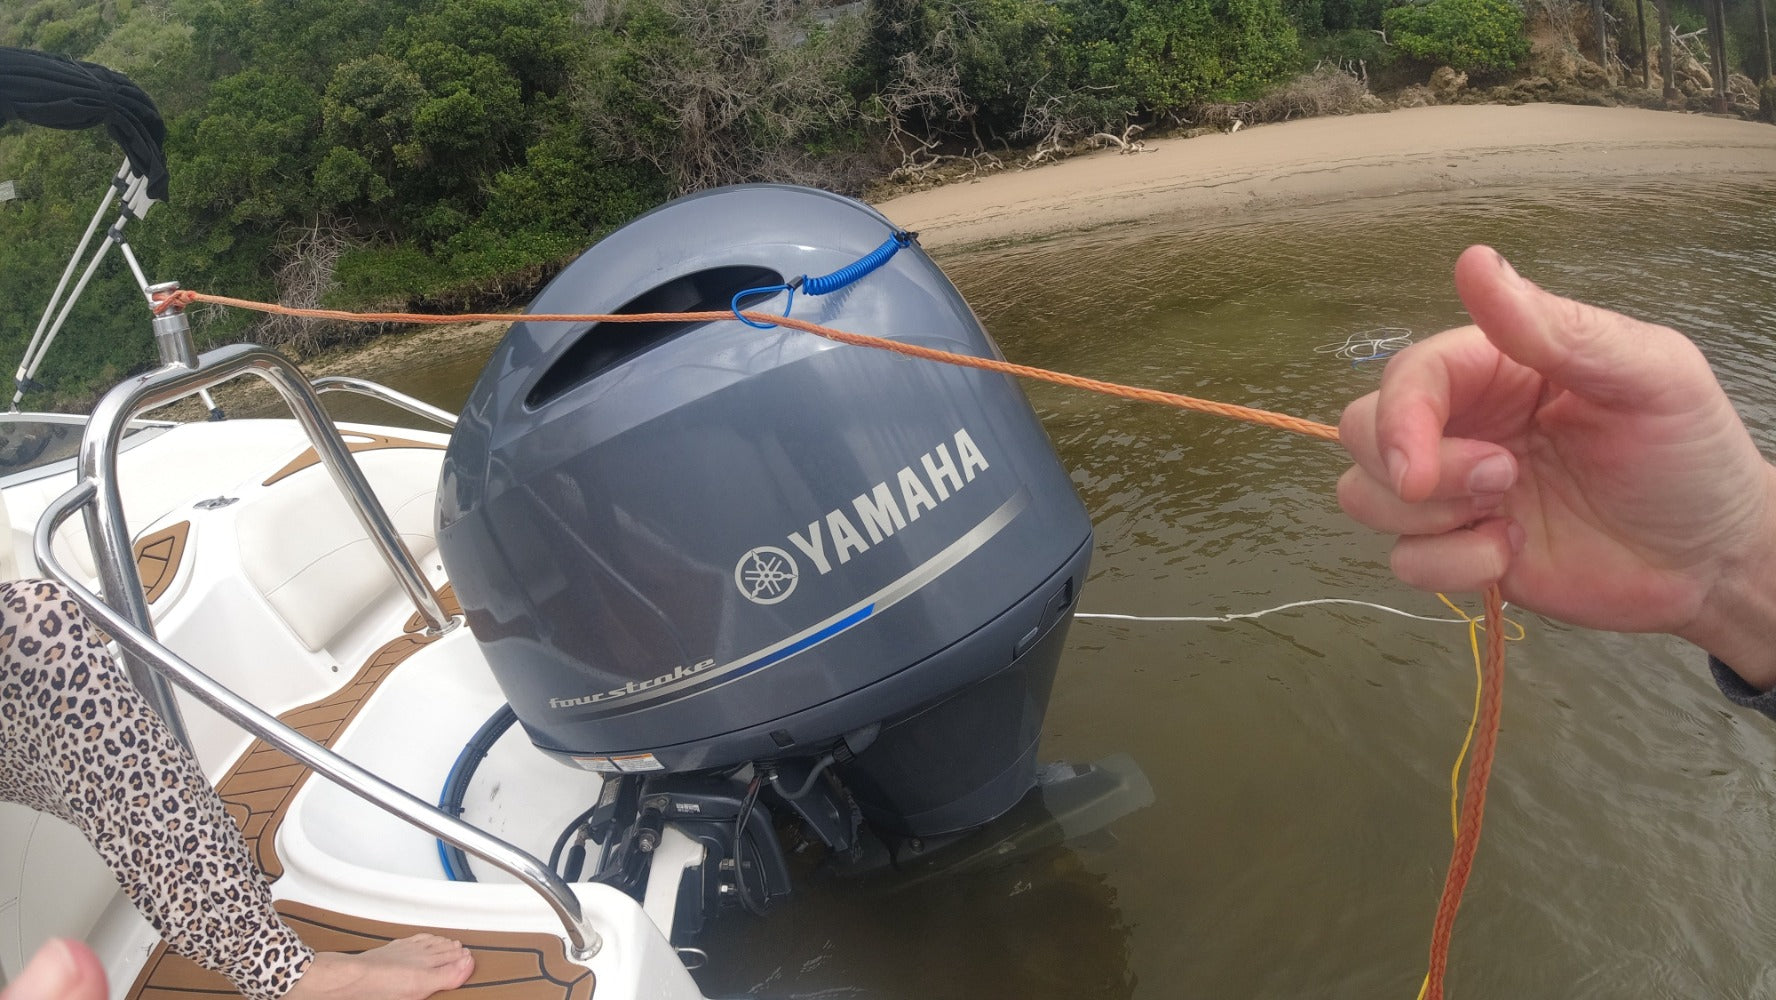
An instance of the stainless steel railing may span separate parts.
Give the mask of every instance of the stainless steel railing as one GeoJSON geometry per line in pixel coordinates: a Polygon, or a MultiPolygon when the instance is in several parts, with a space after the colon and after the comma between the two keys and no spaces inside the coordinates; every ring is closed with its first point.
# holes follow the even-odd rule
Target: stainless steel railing
{"type": "Polygon", "coordinates": [[[336,392],[347,392],[373,398],[398,407],[447,427],[455,428],[457,417],[447,411],[374,382],[345,376],[323,376],[312,380],[311,384],[317,393],[336,392]]]}
{"type": "Polygon", "coordinates": [[[124,428],[136,414],[247,373],[262,377],[274,387],[299,422],[336,485],[433,635],[455,626],[322,407],[318,391],[344,390],[368,394],[453,426],[454,416],[364,380],[333,378],[313,387],[293,364],[274,351],[255,345],[235,345],[196,355],[184,315],[173,309],[153,321],[163,366],[112,388],[95,408],[80,449],[77,485],[48,507],[36,527],[34,550],[40,569],[66,587],[77,602],[119,643],[130,678],[177,737],[189,747],[190,739],[168,682],[174,683],[244,729],[379,808],[502,869],[543,897],[562,923],[572,959],[587,961],[600,949],[600,940],[572,889],[550,867],[528,853],[433,806],[308,739],[187,662],[157,641],[134,559],[117,480],[116,461],[124,428]],[[77,511],[83,513],[105,599],[92,592],[56,561],[52,544],[57,529],[77,511]]]}
{"type": "Polygon", "coordinates": [[[568,884],[543,862],[524,851],[441,810],[307,738],[193,666],[91,592],[56,562],[53,547],[54,532],[79,508],[92,506],[101,494],[98,483],[84,479],[48,507],[36,528],[33,545],[39,566],[62,585],[127,654],[153,664],[155,670],[228,719],[332,781],[399,818],[502,869],[543,897],[560,919],[570,944],[570,955],[579,960],[589,960],[600,948],[600,939],[568,884]]]}

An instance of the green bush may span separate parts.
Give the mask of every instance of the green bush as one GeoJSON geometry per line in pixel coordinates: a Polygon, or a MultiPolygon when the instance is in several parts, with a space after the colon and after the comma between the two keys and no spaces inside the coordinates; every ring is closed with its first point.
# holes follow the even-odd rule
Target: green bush
{"type": "Polygon", "coordinates": [[[1063,39],[1066,31],[1064,15],[1056,6],[1040,0],[977,0],[959,7],[965,15],[958,33],[958,85],[973,105],[977,119],[987,134],[998,137],[1018,136],[1028,131],[1033,106],[1063,93],[1069,73],[1063,39]]]}
{"type": "Polygon", "coordinates": [[[1311,63],[1329,62],[1340,65],[1361,63],[1372,69],[1393,64],[1399,54],[1398,50],[1386,44],[1376,32],[1366,29],[1348,29],[1329,32],[1304,42],[1305,60],[1311,63]]]}
{"type": "Polygon", "coordinates": [[[1323,0],[1323,24],[1327,30],[1372,29],[1380,26],[1382,16],[1387,6],[1387,0],[1323,0]]]}
{"type": "Polygon", "coordinates": [[[814,150],[846,149],[859,118],[852,85],[863,33],[856,17],[828,21],[814,0],[633,0],[605,5],[600,16],[590,19],[587,58],[572,100],[589,137],[609,149],[615,159],[651,164],[677,193],[727,183],[769,180],[845,186],[844,166],[816,160],[814,150]]]}
{"type": "Polygon", "coordinates": [[[1404,54],[1427,63],[1447,65],[1462,71],[1502,71],[1515,68],[1529,53],[1523,10],[1511,0],[1432,0],[1428,3],[1390,9],[1382,17],[1389,40],[1404,54]]]}
{"type": "Polygon", "coordinates": [[[371,247],[350,251],[341,256],[335,276],[339,286],[334,300],[347,303],[404,304],[438,292],[449,284],[445,267],[418,247],[404,244],[371,247]]]}
{"type": "Polygon", "coordinates": [[[919,0],[874,0],[867,8],[858,64],[865,71],[852,88],[872,120],[881,122],[902,139],[915,135],[981,145],[1044,137],[1047,133],[1074,134],[1122,118],[1122,106],[1106,115],[1096,106],[1109,91],[1079,86],[1080,36],[1072,11],[1049,0],[954,0],[942,4],[919,0]]]}
{"type": "Polygon", "coordinates": [[[1301,51],[1297,32],[1278,0],[1072,0],[1087,85],[1116,88],[1141,109],[1162,113],[1204,103],[1251,99],[1267,86],[1283,79],[1297,64],[1301,51]]]}

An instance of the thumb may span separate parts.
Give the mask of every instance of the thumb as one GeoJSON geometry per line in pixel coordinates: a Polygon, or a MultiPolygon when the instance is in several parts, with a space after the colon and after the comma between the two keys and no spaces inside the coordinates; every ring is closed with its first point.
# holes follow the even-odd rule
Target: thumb
{"type": "Polygon", "coordinates": [[[1492,343],[1509,358],[1533,370],[1557,386],[1605,407],[1632,406],[1645,410],[1672,387],[1676,368],[1708,367],[1695,346],[1675,331],[1549,293],[1518,275],[1508,262],[1491,247],[1471,246],[1460,256],[1455,269],[1456,288],[1470,315],[1492,343]]]}
{"type": "Polygon", "coordinates": [[[96,956],[83,942],[53,939],[43,944],[10,986],[0,991],[0,1000],[104,1000],[108,993],[105,974],[96,956]]]}

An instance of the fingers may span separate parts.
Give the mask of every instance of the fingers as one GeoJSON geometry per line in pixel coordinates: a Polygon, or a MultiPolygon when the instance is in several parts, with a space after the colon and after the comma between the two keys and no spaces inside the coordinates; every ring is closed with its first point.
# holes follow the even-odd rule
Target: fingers
{"type": "MultiPolygon", "coordinates": [[[[1339,433],[1356,464],[1339,482],[1339,502],[1359,523],[1400,536],[1392,555],[1394,573],[1413,586],[1446,590],[1480,589],[1504,577],[1525,540],[1526,528],[1508,515],[1526,518],[1540,545],[1548,540],[1544,510],[1523,503],[1514,508],[1503,499],[1526,473],[1517,458],[1534,454],[1536,485],[1547,478],[1573,492],[1595,482],[1620,488],[1636,462],[1622,457],[1651,454],[1649,442],[1687,445],[1723,439],[1708,429],[1739,426],[1699,349],[1677,332],[1550,294],[1522,278],[1490,247],[1470,247],[1456,263],[1456,288],[1476,325],[1443,333],[1411,346],[1389,362],[1379,391],[1347,407],[1339,433]]],[[[1630,500],[1644,512],[1649,488],[1664,484],[1659,472],[1645,471],[1630,500]]],[[[1684,465],[1667,460],[1667,473],[1684,465]]]]}
{"type": "Polygon", "coordinates": [[[1348,407],[1340,426],[1340,438],[1357,462],[1339,480],[1337,494],[1341,506],[1354,520],[1376,530],[1401,536],[1390,558],[1395,575],[1408,584],[1433,591],[1482,590],[1503,576],[1515,551],[1522,547],[1523,529],[1513,521],[1495,516],[1520,474],[1516,458],[1499,444],[1460,438],[1433,440],[1429,460],[1416,463],[1420,481],[1409,486],[1416,499],[1407,500],[1382,451],[1375,425],[1379,394],[1371,394],[1348,407]]]}
{"type": "Polygon", "coordinates": [[[1686,412],[1701,398],[1719,394],[1705,359],[1690,341],[1674,331],[1554,295],[1521,278],[1494,250],[1478,245],[1465,251],[1456,265],[1456,286],[1477,326],[1448,331],[1401,351],[1386,368],[1374,415],[1376,465],[1367,466],[1409,501],[1447,494],[1449,483],[1439,472],[1438,444],[1448,434],[1501,442],[1527,425],[1549,394],[1570,391],[1599,406],[1650,415],[1686,412]]]}
{"type": "MultiPolygon", "coordinates": [[[[1442,437],[1442,419],[1428,416],[1423,421],[1430,440],[1411,449],[1418,456],[1407,465],[1406,449],[1397,443],[1385,443],[1378,423],[1383,394],[1366,395],[1346,408],[1340,423],[1340,440],[1361,471],[1378,484],[1385,484],[1397,498],[1411,502],[1497,497],[1512,488],[1519,474],[1516,457],[1502,444],[1464,438],[1442,437]]],[[[1360,521],[1383,530],[1397,530],[1372,522],[1347,505],[1347,510],[1360,521]]],[[[1352,482],[1353,497],[1367,494],[1352,482]]]]}
{"type": "Polygon", "coordinates": [[[1352,519],[1375,530],[1397,535],[1419,535],[1441,533],[1474,523],[1498,511],[1505,498],[1504,492],[1488,493],[1412,503],[1401,500],[1393,488],[1372,477],[1360,467],[1353,467],[1340,478],[1337,487],[1337,495],[1341,507],[1352,519]]]}
{"type": "Polygon", "coordinates": [[[1496,347],[1517,363],[1534,370],[1554,384],[1604,406],[1633,404],[1639,410],[1671,388],[1675,375],[1709,377],[1705,360],[1689,340],[1672,330],[1549,293],[1519,276],[1504,258],[1488,246],[1472,246],[1461,255],[1455,269],[1456,288],[1471,317],[1496,347]]]}
{"type": "Polygon", "coordinates": [[[1468,527],[1433,535],[1412,535],[1400,538],[1392,550],[1389,563],[1396,576],[1409,585],[1429,591],[1479,591],[1497,582],[1505,575],[1514,554],[1522,549],[1525,537],[1524,529],[1514,521],[1504,518],[1493,518],[1468,527]]]}
{"type": "Polygon", "coordinates": [[[0,993],[0,1000],[105,1000],[108,994],[105,976],[101,964],[88,946],[81,942],[53,938],[41,946],[14,982],[0,993]]]}
{"type": "MultiPolygon", "coordinates": [[[[1340,437],[1363,465],[1394,486],[1403,498],[1414,501],[1457,493],[1465,476],[1451,477],[1442,448],[1447,436],[1500,443],[1521,429],[1490,417],[1476,422],[1475,414],[1527,413],[1531,407],[1540,382],[1533,372],[1505,360],[1478,327],[1468,327],[1446,332],[1408,347],[1387,364],[1379,392],[1347,409],[1340,437]],[[1373,448],[1373,460],[1360,452],[1373,448]]],[[[1474,450],[1468,457],[1473,463],[1507,450],[1495,444],[1492,451],[1474,450]]]]}

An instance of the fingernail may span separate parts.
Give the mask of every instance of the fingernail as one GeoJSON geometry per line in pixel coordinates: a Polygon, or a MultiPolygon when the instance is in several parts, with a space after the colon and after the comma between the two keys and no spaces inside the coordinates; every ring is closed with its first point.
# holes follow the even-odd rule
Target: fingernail
{"type": "Polygon", "coordinates": [[[1482,460],[1471,470],[1467,485],[1469,492],[1476,494],[1497,494],[1505,492],[1513,485],[1515,477],[1514,463],[1509,457],[1502,455],[1492,455],[1482,460]]]}
{"type": "Polygon", "coordinates": [[[1386,468],[1397,494],[1403,494],[1403,486],[1409,467],[1409,461],[1404,451],[1396,448],[1388,450],[1385,457],[1386,468]]]}
{"type": "Polygon", "coordinates": [[[1507,537],[1513,554],[1519,553],[1527,542],[1527,533],[1523,526],[1515,520],[1510,520],[1507,526],[1507,537]]]}

